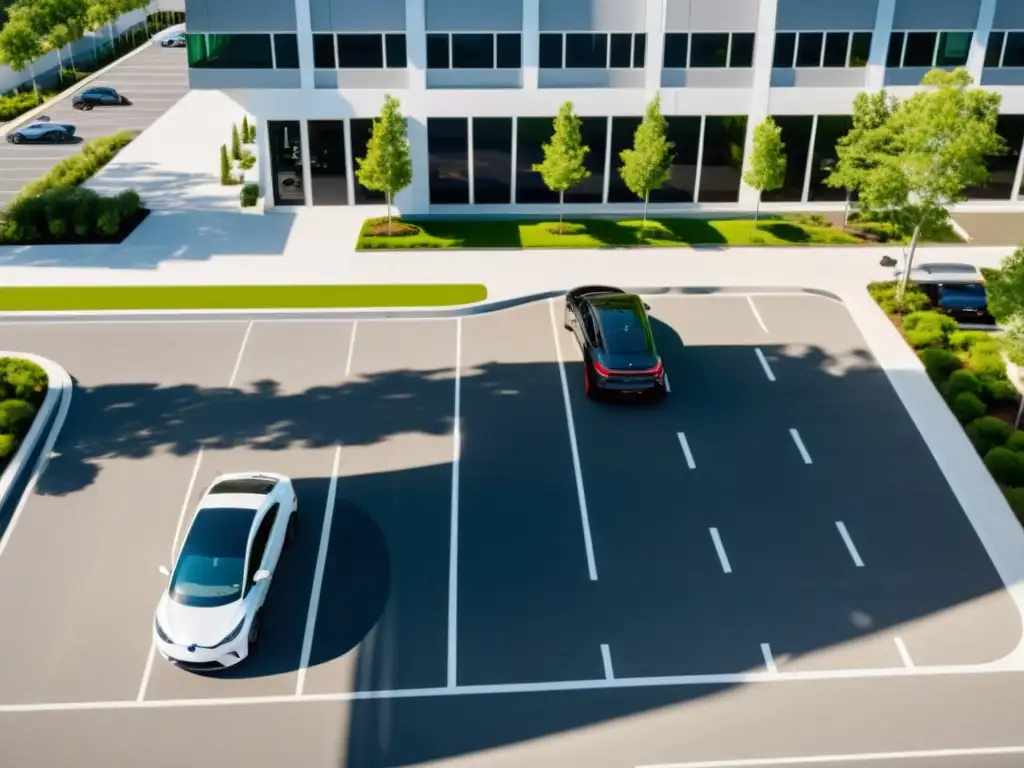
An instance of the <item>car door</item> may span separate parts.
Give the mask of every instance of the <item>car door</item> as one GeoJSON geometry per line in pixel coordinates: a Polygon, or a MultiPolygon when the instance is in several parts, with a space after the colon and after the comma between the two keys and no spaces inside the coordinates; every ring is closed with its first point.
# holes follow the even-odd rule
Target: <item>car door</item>
{"type": "Polygon", "coordinates": [[[272,578],[255,584],[254,579],[256,572],[265,567],[266,557],[274,517],[268,512],[261,520],[254,535],[250,549],[246,577],[246,600],[251,604],[250,613],[263,605],[272,578]]]}
{"type": "Polygon", "coordinates": [[[116,104],[118,100],[117,95],[112,91],[105,91],[101,93],[100,100],[102,104],[107,106],[116,104]]]}
{"type": "Polygon", "coordinates": [[[277,567],[284,544],[285,532],[287,525],[287,514],[280,514],[281,505],[276,501],[267,512],[268,517],[273,517],[273,522],[270,527],[269,541],[263,567],[273,572],[277,567]]]}
{"type": "Polygon", "coordinates": [[[592,307],[587,303],[582,303],[580,315],[580,345],[585,357],[589,354],[596,342],[597,335],[596,328],[596,322],[594,316],[592,307]]]}

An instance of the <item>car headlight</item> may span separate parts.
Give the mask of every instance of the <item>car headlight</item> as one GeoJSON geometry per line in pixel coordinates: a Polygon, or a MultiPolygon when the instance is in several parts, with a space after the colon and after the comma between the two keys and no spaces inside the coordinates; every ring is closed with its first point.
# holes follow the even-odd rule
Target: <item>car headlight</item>
{"type": "Polygon", "coordinates": [[[173,641],[166,633],[162,628],[158,620],[154,619],[154,624],[155,630],[158,636],[165,642],[169,643],[173,643],[173,641]]]}
{"type": "Polygon", "coordinates": [[[245,623],[244,617],[233,630],[213,647],[219,647],[236,639],[239,635],[245,623]]]}

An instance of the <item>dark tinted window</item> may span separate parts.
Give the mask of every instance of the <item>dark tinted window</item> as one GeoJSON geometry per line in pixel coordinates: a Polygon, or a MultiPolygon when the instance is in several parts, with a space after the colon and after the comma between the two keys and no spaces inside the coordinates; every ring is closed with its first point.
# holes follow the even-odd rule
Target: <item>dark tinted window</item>
{"type": "Polygon", "coordinates": [[[999,67],[1000,63],[1004,41],[1006,36],[1006,32],[992,32],[989,38],[984,63],[984,67],[999,67]]]}
{"type": "Polygon", "coordinates": [[[941,67],[953,66],[952,67],[965,65],[969,56],[973,34],[968,32],[943,32],[939,36],[935,65],[941,67]]]}
{"type": "Polygon", "coordinates": [[[787,155],[787,162],[784,185],[781,189],[763,193],[763,201],[768,202],[801,202],[807,164],[810,151],[810,139],[814,117],[785,115],[775,117],[776,122],[780,128],[787,155]]]}
{"type": "Polygon", "coordinates": [[[727,57],[729,41],[729,35],[725,33],[721,34],[696,33],[691,36],[690,68],[722,68],[727,66],[727,57]]]}
{"type": "Polygon", "coordinates": [[[636,33],[634,37],[633,68],[644,68],[646,60],[646,33],[636,33]]]}
{"type": "Polygon", "coordinates": [[[754,46],[755,35],[751,33],[734,33],[732,36],[729,67],[749,68],[753,66],[754,46]]]}
{"type": "Polygon", "coordinates": [[[235,493],[267,495],[276,485],[277,481],[272,479],[252,478],[239,478],[235,479],[228,479],[215,484],[209,490],[208,494],[228,494],[235,493]]]}
{"type": "Polygon", "coordinates": [[[406,35],[398,33],[390,33],[385,35],[386,66],[389,68],[394,68],[398,69],[407,67],[407,58],[406,35]]]}
{"type": "Polygon", "coordinates": [[[986,158],[986,166],[990,175],[984,186],[971,188],[964,192],[968,199],[995,199],[1008,200],[1017,196],[1013,186],[1024,140],[1024,115],[1005,115],[998,115],[996,129],[998,134],[1004,138],[1008,151],[1003,154],[986,158]]]}
{"type": "Polygon", "coordinates": [[[557,194],[549,190],[543,183],[540,174],[532,170],[532,166],[543,161],[542,145],[551,139],[553,131],[553,118],[519,117],[517,121],[516,182],[516,203],[556,203],[558,199],[557,194]]]}
{"type": "Polygon", "coordinates": [[[1024,67],[1024,32],[1009,32],[1007,36],[1002,66],[1007,67],[1024,67]]]}
{"type": "Polygon", "coordinates": [[[271,38],[269,34],[208,34],[206,56],[202,61],[192,63],[191,66],[199,68],[237,69],[272,69],[271,38]]]}
{"type": "MultiPolygon", "coordinates": [[[[372,134],[373,124],[373,118],[351,118],[350,123],[351,142],[352,148],[353,166],[357,165],[355,161],[366,156],[368,144],[372,134]]],[[[385,202],[386,198],[385,193],[370,190],[360,184],[357,177],[354,177],[354,203],[358,205],[367,204],[380,204],[385,202]]],[[[352,170],[354,176],[354,166],[352,170]]]]}
{"type": "Polygon", "coordinates": [[[594,33],[596,34],[567,34],[565,41],[565,64],[567,68],[606,68],[608,55],[608,34],[594,33]]]}
{"type": "Polygon", "coordinates": [[[773,61],[773,67],[778,68],[792,68],[794,65],[796,45],[796,33],[786,32],[776,34],[773,61]]]}
{"type": "Polygon", "coordinates": [[[512,118],[496,117],[498,118],[473,118],[474,202],[478,204],[489,203],[500,203],[507,204],[511,202],[512,149],[512,118]]]}
{"type": "Polygon", "coordinates": [[[634,308],[621,308],[597,307],[600,328],[602,335],[604,348],[611,352],[625,354],[648,352],[648,341],[642,321],[634,308]]]}
{"type": "Polygon", "coordinates": [[[293,34],[274,34],[275,67],[279,69],[299,69],[299,60],[297,44],[297,35],[293,34]]]}
{"type": "Polygon", "coordinates": [[[893,32],[890,36],[889,46],[887,52],[886,67],[901,67],[903,47],[905,40],[905,33],[901,32],[893,32]]]}
{"type": "Polygon", "coordinates": [[[747,116],[709,116],[705,118],[700,187],[698,191],[699,202],[738,202],[742,171],[747,122],[747,116]]]}
{"type": "Polygon", "coordinates": [[[310,157],[310,186],[313,205],[344,205],[348,203],[347,177],[344,137],[344,122],[340,120],[309,120],[308,130],[310,157]]]}
{"type": "Polygon", "coordinates": [[[268,124],[268,139],[274,200],[275,205],[300,205],[304,203],[305,195],[301,184],[303,148],[301,144],[301,133],[299,121],[282,121],[270,120],[268,124]]]}
{"type": "Polygon", "coordinates": [[[610,66],[613,68],[627,68],[631,67],[632,61],[632,53],[633,35],[629,34],[612,34],[610,44],[610,66]]]}
{"type": "Polygon", "coordinates": [[[687,68],[688,39],[690,37],[685,33],[669,33],[665,35],[665,44],[663,64],[664,68],[687,68]]]}
{"type": "Polygon", "coordinates": [[[199,512],[184,543],[169,586],[169,594],[174,601],[184,605],[199,607],[212,607],[226,605],[242,597],[244,583],[245,559],[249,535],[255,516],[255,510],[237,509],[207,509],[199,512]]]}
{"type": "MultiPolygon", "coordinates": [[[[581,134],[584,146],[590,147],[590,151],[584,156],[584,165],[591,175],[565,192],[564,199],[566,203],[601,203],[603,199],[608,120],[604,117],[582,117],[581,122],[581,134]]],[[[613,159],[612,172],[617,173],[617,167],[613,159]]]]}
{"type": "Polygon", "coordinates": [[[449,38],[448,34],[428,34],[426,42],[427,62],[428,69],[446,69],[450,67],[449,38]]]}
{"type": "Polygon", "coordinates": [[[427,118],[428,148],[429,196],[431,204],[469,204],[468,148],[468,122],[466,118],[427,118]]]}
{"type": "Polygon", "coordinates": [[[846,67],[848,52],[850,38],[849,34],[844,32],[830,32],[826,35],[823,65],[825,67],[846,67]]]}
{"type": "Polygon", "coordinates": [[[821,60],[824,37],[822,33],[800,33],[798,41],[796,63],[796,67],[806,68],[817,67],[821,66],[821,60]]]}
{"type": "Polygon", "coordinates": [[[611,154],[613,165],[610,171],[608,201],[612,203],[636,203],[640,201],[637,195],[629,190],[617,169],[621,162],[619,158],[622,151],[633,147],[635,134],[641,122],[641,117],[614,117],[612,122],[611,141],[611,154]]]}
{"type": "Polygon", "coordinates": [[[561,68],[563,64],[562,34],[540,33],[539,50],[539,67],[548,69],[561,68]]]}
{"type": "Polygon", "coordinates": [[[328,34],[314,34],[313,39],[314,67],[325,69],[335,69],[337,65],[335,57],[335,39],[334,35],[328,34]]]}
{"type": "Polygon", "coordinates": [[[522,52],[521,35],[512,33],[503,33],[497,35],[496,48],[497,46],[497,67],[505,69],[517,69],[522,67],[521,60],[522,52]]]}
{"type": "Polygon", "coordinates": [[[494,36],[490,34],[453,34],[451,38],[451,62],[453,68],[491,69],[495,66],[494,36]]]}
{"type": "Polygon", "coordinates": [[[870,32],[855,32],[852,37],[850,46],[849,67],[866,67],[869,60],[873,34],[870,32]]]}
{"type": "Polygon", "coordinates": [[[342,34],[337,36],[338,44],[338,56],[339,68],[356,69],[376,69],[383,68],[384,61],[383,42],[381,34],[342,34]]]}
{"type": "Polygon", "coordinates": [[[907,34],[907,39],[903,62],[903,67],[932,67],[935,58],[936,32],[911,32],[907,34]]]}
{"type": "Polygon", "coordinates": [[[837,161],[836,145],[852,126],[852,119],[848,116],[836,116],[820,115],[818,120],[812,157],[811,179],[809,189],[809,201],[843,201],[847,191],[830,187],[824,183],[837,161]]]}
{"type": "Polygon", "coordinates": [[[674,145],[673,150],[674,158],[670,167],[670,177],[662,187],[651,192],[650,202],[693,202],[695,198],[697,161],[701,140],[701,118],[694,116],[671,116],[666,118],[667,126],[666,136],[674,145]]]}
{"type": "Polygon", "coordinates": [[[986,292],[984,286],[978,283],[971,284],[969,283],[944,283],[939,285],[939,289],[944,297],[955,298],[978,298],[982,299],[986,298],[986,292]]]}

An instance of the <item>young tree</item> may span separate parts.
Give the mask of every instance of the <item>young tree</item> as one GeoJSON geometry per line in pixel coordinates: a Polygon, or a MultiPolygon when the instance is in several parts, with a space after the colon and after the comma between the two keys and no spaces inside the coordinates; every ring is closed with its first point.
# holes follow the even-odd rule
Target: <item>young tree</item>
{"type": "MultiPolygon", "coordinates": [[[[115,0],[88,0],[88,7],[86,17],[90,29],[96,31],[106,26],[108,41],[111,46],[112,53],[116,53],[114,46],[114,30],[113,23],[120,15],[115,0]]],[[[94,38],[94,55],[96,43],[94,38]]]]}
{"type": "Polygon", "coordinates": [[[762,192],[771,191],[781,188],[785,182],[787,158],[780,128],[770,115],[754,128],[751,157],[748,169],[742,180],[749,186],[758,191],[758,198],[755,210],[755,230],[758,222],[762,192]]]}
{"type": "Polygon", "coordinates": [[[231,183],[232,173],[232,168],[227,146],[222,144],[220,148],[220,179],[222,185],[228,185],[231,183]]]}
{"type": "Polygon", "coordinates": [[[989,310],[1002,326],[1005,318],[1024,312],[1024,243],[1002,260],[1000,267],[986,282],[986,290],[989,310]]]}
{"type": "Polygon", "coordinates": [[[634,136],[633,148],[620,151],[620,157],[622,164],[618,172],[628,188],[644,201],[643,228],[646,228],[650,192],[661,187],[669,177],[671,165],[674,158],[674,143],[667,140],[667,123],[660,109],[660,96],[656,96],[647,107],[645,115],[634,136]]]}
{"type": "Polygon", "coordinates": [[[237,124],[233,124],[231,134],[231,157],[236,161],[241,159],[241,141],[237,124]]]}
{"type": "Polygon", "coordinates": [[[241,137],[242,143],[246,144],[250,143],[250,125],[247,116],[243,116],[243,119],[241,125],[241,137]]]}
{"type": "Polygon", "coordinates": [[[575,115],[572,101],[566,101],[560,108],[553,125],[554,131],[550,141],[542,146],[544,157],[543,162],[532,166],[532,170],[539,173],[548,189],[559,192],[559,234],[564,232],[563,214],[564,192],[592,175],[583,163],[590,148],[583,144],[581,130],[581,120],[575,115]]]}
{"type": "Polygon", "coordinates": [[[392,234],[392,207],[394,195],[409,186],[413,179],[411,154],[405,118],[401,114],[399,101],[387,93],[380,116],[374,120],[371,137],[368,143],[365,157],[356,159],[357,166],[356,175],[359,182],[367,189],[385,193],[387,205],[388,236],[392,234]]]}
{"type": "Polygon", "coordinates": [[[27,67],[29,70],[37,103],[40,98],[34,70],[34,62],[44,53],[41,39],[33,30],[25,13],[20,9],[16,9],[10,15],[8,21],[0,31],[0,63],[5,64],[18,73],[27,67]]]}

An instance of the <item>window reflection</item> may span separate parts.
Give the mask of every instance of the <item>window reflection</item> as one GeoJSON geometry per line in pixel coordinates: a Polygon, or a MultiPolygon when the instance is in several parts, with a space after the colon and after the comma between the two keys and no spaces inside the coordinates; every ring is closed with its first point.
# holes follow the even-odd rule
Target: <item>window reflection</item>
{"type": "Polygon", "coordinates": [[[346,205],[348,201],[346,164],[344,137],[344,122],[339,120],[308,122],[309,139],[312,205],[346,205]]]}
{"type": "Polygon", "coordinates": [[[302,154],[300,122],[296,121],[268,121],[268,138],[274,201],[275,205],[304,205],[304,194],[302,172],[302,154]]]}

